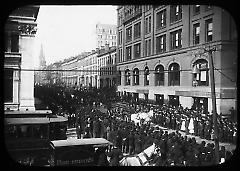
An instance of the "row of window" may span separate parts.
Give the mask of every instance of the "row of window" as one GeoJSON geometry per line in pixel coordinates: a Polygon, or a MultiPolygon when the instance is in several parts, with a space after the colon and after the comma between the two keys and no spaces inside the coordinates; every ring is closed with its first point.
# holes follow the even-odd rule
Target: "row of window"
{"type": "MultiPolygon", "coordinates": [[[[204,59],[199,59],[193,64],[193,68],[197,68],[196,72],[193,73],[193,79],[192,86],[208,86],[209,79],[208,76],[208,62],[204,59]]],[[[180,86],[180,68],[179,64],[175,63],[172,63],[169,67],[167,71],[168,75],[168,85],[171,86],[180,86]]],[[[164,86],[164,82],[165,72],[163,65],[157,65],[154,71],[155,79],[155,86],[164,86]]],[[[139,85],[139,70],[140,69],[136,68],[132,71],[132,85],[139,85]]],[[[124,73],[124,85],[131,85],[131,74],[129,69],[126,69],[124,73]]],[[[149,85],[149,74],[150,76],[149,68],[145,66],[144,73],[144,85],[147,86],[149,85]]],[[[118,77],[119,85],[121,85],[121,71],[118,72],[118,77]]]]}
{"type": "MultiPolygon", "coordinates": [[[[171,15],[170,13],[171,18],[171,22],[174,22],[179,20],[182,19],[182,6],[180,5],[172,5],[171,8],[171,15]]],[[[157,29],[162,27],[166,26],[166,10],[165,10],[158,12],[156,15],[156,21],[157,19],[156,27],[157,29]]],[[[134,39],[136,39],[140,37],[141,33],[141,22],[137,22],[139,23],[134,24],[134,39]]],[[[144,22],[145,28],[145,34],[147,34],[151,32],[151,16],[149,16],[145,18],[145,24],[144,22]]],[[[126,29],[126,42],[132,41],[132,26],[131,26],[127,28],[126,29]]],[[[121,39],[122,37],[121,35],[120,37],[121,32],[119,32],[119,38],[121,39]]],[[[123,43],[122,42],[122,41],[123,40],[119,40],[119,44],[123,43]]]]}
{"type": "Polygon", "coordinates": [[[112,55],[107,56],[103,58],[100,58],[98,61],[98,66],[101,67],[108,65],[112,65],[116,64],[116,54],[112,54],[112,55]]]}
{"type": "MultiPolygon", "coordinates": [[[[172,32],[170,32],[170,50],[172,50],[182,48],[182,29],[179,29],[172,32]]],[[[166,34],[164,34],[157,37],[156,38],[156,53],[158,54],[164,52],[166,52],[166,34]]],[[[209,19],[205,21],[206,33],[206,42],[209,42],[213,40],[213,26],[212,19],[209,19]]],[[[200,43],[200,23],[195,23],[193,26],[193,44],[196,45],[200,43]]],[[[145,39],[145,45],[144,50],[145,48],[145,52],[144,56],[148,56],[151,55],[151,39],[147,39],[146,41],[145,39]]],[[[140,56],[140,51],[139,47],[141,46],[141,43],[134,45],[134,59],[139,58],[140,56]]],[[[127,61],[133,59],[132,57],[132,53],[131,46],[127,46],[129,47],[126,47],[126,59],[127,61]]],[[[124,58],[120,58],[120,62],[122,62],[124,58]]]]}
{"type": "Polygon", "coordinates": [[[104,41],[98,41],[98,47],[105,46],[107,44],[109,44],[111,46],[116,46],[117,43],[115,41],[109,42],[111,41],[105,41],[105,43],[104,45],[104,41]]]}
{"type": "MultiPolygon", "coordinates": [[[[170,33],[171,49],[175,49],[183,47],[182,46],[182,30],[180,29],[176,31],[170,33]]],[[[156,52],[158,53],[166,51],[166,35],[163,35],[156,38],[156,52]]],[[[141,57],[141,43],[138,43],[133,46],[134,50],[134,59],[141,57]]],[[[147,56],[151,55],[151,39],[147,39],[146,41],[145,39],[145,54],[143,55],[147,56]]],[[[132,46],[128,46],[127,48],[126,46],[126,60],[132,60],[132,46]]],[[[120,57],[120,61],[121,63],[121,59],[120,57]]]]}
{"type": "Polygon", "coordinates": [[[98,28],[98,32],[101,33],[115,34],[116,34],[116,30],[114,29],[98,28]]]}
{"type": "Polygon", "coordinates": [[[100,76],[108,75],[112,75],[116,74],[116,70],[114,70],[114,67],[103,67],[105,68],[100,68],[100,76]]]}
{"type": "Polygon", "coordinates": [[[118,37],[114,35],[98,35],[98,38],[101,39],[116,39],[118,37]]]}
{"type": "MultiPolygon", "coordinates": [[[[133,46],[134,52],[134,59],[140,58],[141,54],[141,43],[138,43],[133,46]]],[[[128,46],[127,48],[126,46],[126,59],[127,61],[132,60],[132,46],[128,46]]]]}
{"type": "MultiPolygon", "coordinates": [[[[172,23],[178,21],[182,19],[182,6],[180,5],[171,5],[170,8],[170,22],[172,23]]],[[[164,9],[156,13],[156,29],[160,29],[164,27],[166,27],[166,17],[167,17],[166,13],[166,9],[164,9]]],[[[212,23],[212,19],[210,19],[206,21],[206,42],[212,41],[213,27],[212,23]]],[[[181,34],[177,32],[175,36],[174,34],[172,38],[171,47],[172,49],[176,48],[181,47],[181,34]]],[[[200,40],[200,23],[196,23],[198,24],[194,24],[193,28],[194,32],[193,34],[194,38],[193,42],[194,44],[198,44],[200,40]]],[[[134,24],[134,36],[133,38],[136,39],[140,37],[141,31],[141,22],[137,22],[139,23],[134,24]]],[[[147,34],[151,32],[151,16],[149,16],[145,18],[145,24],[144,22],[145,30],[145,34],[147,34]]],[[[126,28],[126,42],[132,41],[132,30],[132,26],[130,26],[126,28]]],[[[200,5],[195,5],[193,9],[195,10],[194,14],[201,12],[200,11],[200,5]]],[[[119,35],[119,45],[123,44],[122,43],[123,35],[122,36],[122,31],[120,31],[118,37],[119,35]]],[[[211,6],[206,7],[210,7],[206,9],[211,9],[211,6]]]]}

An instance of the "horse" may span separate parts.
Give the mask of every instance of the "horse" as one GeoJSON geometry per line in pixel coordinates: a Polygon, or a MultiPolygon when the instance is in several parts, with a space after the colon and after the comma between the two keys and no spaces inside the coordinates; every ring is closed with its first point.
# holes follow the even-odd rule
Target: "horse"
{"type": "Polygon", "coordinates": [[[136,155],[132,156],[127,156],[120,160],[119,164],[121,165],[119,166],[151,166],[151,161],[153,160],[153,156],[156,155],[161,156],[161,153],[159,153],[159,148],[154,142],[153,144],[142,152],[136,155]]]}

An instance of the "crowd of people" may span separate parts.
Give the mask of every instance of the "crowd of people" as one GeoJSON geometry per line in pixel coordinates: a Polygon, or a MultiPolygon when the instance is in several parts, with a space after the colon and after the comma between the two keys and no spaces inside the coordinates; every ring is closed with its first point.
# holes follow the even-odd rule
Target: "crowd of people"
{"type": "MultiPolygon", "coordinates": [[[[91,92],[84,90],[80,90],[65,91],[63,88],[55,89],[55,95],[48,94],[48,103],[58,107],[57,108],[54,113],[68,117],[68,128],[76,127],[77,138],[81,138],[102,137],[114,143],[115,147],[118,149],[116,153],[120,155],[119,151],[126,154],[131,155],[138,154],[148,147],[154,142],[160,147],[161,152],[161,156],[154,159],[157,166],[179,165],[190,166],[211,165],[215,162],[214,151],[214,143],[207,143],[203,140],[201,144],[197,144],[195,138],[190,138],[186,136],[182,136],[178,131],[184,131],[188,134],[199,136],[204,139],[212,139],[213,127],[212,115],[204,115],[199,111],[182,107],[181,105],[177,107],[173,107],[165,105],[161,106],[157,106],[142,104],[126,103],[126,106],[111,106],[109,102],[115,102],[119,100],[113,98],[104,105],[104,99],[101,99],[102,95],[98,92],[91,92]],[[141,122],[139,125],[130,120],[131,114],[142,112],[148,112],[152,109],[154,114],[150,122],[141,122]],[[151,123],[159,125],[163,127],[176,130],[176,132],[170,133],[157,128],[152,127],[151,123]],[[99,109],[104,106],[107,106],[107,112],[103,112],[99,109]],[[55,102],[51,102],[52,98],[54,98],[55,102]]],[[[220,142],[227,142],[236,143],[236,123],[233,122],[218,115],[219,135],[220,142]]],[[[229,159],[229,158],[233,153],[224,149],[224,146],[220,146],[220,161],[229,159]]],[[[119,163],[112,159],[110,159],[110,165],[118,165],[119,163]]],[[[104,162],[98,165],[106,165],[106,163],[104,162]]],[[[106,155],[111,156],[108,152],[106,155]]],[[[118,157],[113,157],[116,158],[121,159],[118,157]]]]}
{"type": "MultiPolygon", "coordinates": [[[[203,141],[199,145],[196,141],[194,137],[192,138],[186,136],[182,136],[178,131],[170,133],[162,130],[157,127],[156,128],[152,127],[150,123],[136,124],[129,120],[124,117],[119,117],[120,113],[124,113],[124,108],[120,107],[116,107],[109,110],[107,114],[96,110],[86,112],[86,120],[92,116],[94,122],[98,117],[100,122],[98,129],[96,126],[91,126],[91,125],[91,121],[86,123],[90,125],[86,127],[85,135],[89,132],[88,138],[91,137],[101,137],[105,138],[114,143],[118,150],[116,150],[118,154],[117,156],[123,153],[130,155],[138,154],[151,145],[155,142],[160,148],[161,156],[154,159],[157,166],[169,166],[173,165],[180,166],[190,166],[211,165],[215,165],[215,159],[214,144],[203,141]],[[100,132],[94,132],[98,130],[100,132]],[[118,153],[120,149],[121,153],[118,153]]],[[[229,151],[225,150],[225,146],[221,146],[219,151],[220,155],[219,163],[229,159],[233,153],[229,151]]],[[[119,163],[114,160],[113,165],[119,165],[119,163]]],[[[99,165],[104,165],[107,163],[104,159],[105,162],[99,163],[99,165]]],[[[117,158],[122,159],[115,155],[114,159],[117,158]]],[[[106,156],[110,155],[106,152],[106,156]]],[[[84,136],[81,138],[85,138],[84,136]]],[[[90,110],[91,108],[87,109],[90,110]]]]}
{"type": "MultiPolygon", "coordinates": [[[[154,113],[153,122],[160,125],[161,126],[172,129],[176,130],[180,130],[186,132],[186,134],[191,134],[196,136],[200,136],[201,138],[209,140],[213,140],[214,138],[213,115],[209,114],[204,114],[200,111],[195,110],[186,108],[183,108],[181,105],[177,107],[169,107],[165,105],[161,106],[159,106],[153,109],[154,113]]],[[[217,115],[217,120],[219,139],[220,142],[226,142],[236,144],[237,127],[237,123],[232,122],[232,121],[227,118],[223,118],[221,115],[217,115]]]]}

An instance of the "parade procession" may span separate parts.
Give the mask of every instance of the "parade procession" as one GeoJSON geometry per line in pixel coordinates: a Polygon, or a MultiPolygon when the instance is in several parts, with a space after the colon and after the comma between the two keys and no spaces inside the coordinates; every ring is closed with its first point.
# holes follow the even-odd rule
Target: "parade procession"
{"type": "Polygon", "coordinates": [[[7,14],[5,26],[4,87],[4,145],[6,153],[5,164],[11,167],[31,167],[88,166],[140,166],[163,167],[195,167],[208,166],[233,168],[236,157],[238,140],[237,83],[237,31],[234,18],[227,10],[222,7],[211,5],[183,5],[179,4],[167,5],[153,5],[85,5],[30,5],[18,7],[7,14]],[[67,31],[71,25],[72,31],[67,31]]]}

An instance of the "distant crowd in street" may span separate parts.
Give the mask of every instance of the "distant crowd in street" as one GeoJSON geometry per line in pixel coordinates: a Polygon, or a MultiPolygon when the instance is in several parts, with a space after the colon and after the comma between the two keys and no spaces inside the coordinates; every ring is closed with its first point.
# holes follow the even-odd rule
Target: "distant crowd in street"
{"type": "MultiPolygon", "coordinates": [[[[148,104],[126,103],[123,105],[110,105],[111,103],[118,104],[122,104],[116,96],[106,97],[96,90],[82,90],[76,89],[67,91],[59,87],[59,89],[54,89],[56,92],[52,94],[48,93],[48,98],[45,103],[51,104],[56,114],[64,116],[68,118],[68,128],[76,128],[77,138],[82,138],[101,137],[105,138],[111,142],[123,153],[130,155],[138,154],[148,147],[154,142],[160,147],[161,153],[161,157],[157,157],[155,160],[156,165],[162,166],[175,165],[193,166],[206,165],[211,165],[215,162],[214,151],[214,143],[207,143],[203,140],[201,144],[197,144],[195,138],[190,138],[186,136],[182,136],[178,131],[183,131],[187,134],[192,134],[208,140],[213,139],[213,120],[211,114],[205,114],[200,110],[184,108],[180,105],[176,107],[165,105],[160,106],[148,104]],[[130,118],[132,114],[142,112],[148,112],[153,109],[153,116],[150,122],[142,122],[136,125],[130,118]],[[151,122],[166,128],[176,130],[176,133],[169,133],[160,129],[152,127],[151,122]],[[100,110],[105,108],[105,112],[100,110]]],[[[225,142],[236,143],[236,138],[237,124],[228,119],[224,119],[220,114],[217,118],[220,142],[225,142]]],[[[224,146],[220,146],[220,161],[229,159],[233,152],[225,150],[224,146]]],[[[116,161],[110,165],[119,165],[116,161]]],[[[98,165],[104,165],[104,163],[100,164],[98,165]]]]}

